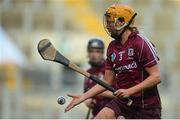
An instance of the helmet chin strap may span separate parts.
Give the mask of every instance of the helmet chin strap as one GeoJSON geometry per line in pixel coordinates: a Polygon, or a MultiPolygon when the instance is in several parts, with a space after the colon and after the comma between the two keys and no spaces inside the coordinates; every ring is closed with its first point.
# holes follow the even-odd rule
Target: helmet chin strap
{"type": "Polygon", "coordinates": [[[125,24],[122,26],[116,29],[119,30],[121,30],[122,29],[124,30],[116,37],[114,36],[115,39],[119,39],[119,37],[121,41],[122,37],[121,39],[122,35],[127,29],[130,25],[137,14],[138,13],[135,13],[127,24],[125,24]],[[123,29],[123,28],[124,28],[125,29],[123,29]]]}
{"type": "Polygon", "coordinates": [[[126,23],[120,27],[116,27],[116,30],[120,30],[126,26],[127,24],[126,23]]]}

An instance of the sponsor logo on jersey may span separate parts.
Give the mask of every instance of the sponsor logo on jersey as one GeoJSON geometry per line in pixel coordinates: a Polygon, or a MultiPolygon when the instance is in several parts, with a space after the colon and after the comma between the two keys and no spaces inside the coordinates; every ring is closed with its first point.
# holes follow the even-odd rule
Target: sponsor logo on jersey
{"type": "Polygon", "coordinates": [[[131,69],[137,68],[137,65],[135,61],[134,61],[130,64],[125,65],[115,68],[115,71],[119,72],[117,73],[127,72],[131,72],[133,70],[131,69]]]}

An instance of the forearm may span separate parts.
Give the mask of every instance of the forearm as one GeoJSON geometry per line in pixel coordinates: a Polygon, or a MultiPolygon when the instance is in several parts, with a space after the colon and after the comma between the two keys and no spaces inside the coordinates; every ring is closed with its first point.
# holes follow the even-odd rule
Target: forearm
{"type": "Polygon", "coordinates": [[[158,75],[152,75],[150,76],[142,82],[137,85],[130,88],[128,90],[130,94],[131,95],[132,95],[139,92],[143,91],[149,88],[153,87],[161,82],[160,80],[160,76],[158,75]]]}
{"type": "Polygon", "coordinates": [[[111,92],[107,90],[102,93],[97,96],[100,96],[108,98],[115,98],[115,97],[112,92],[111,92]]]}
{"type": "MultiPolygon", "coordinates": [[[[98,85],[96,85],[85,93],[84,94],[84,99],[87,99],[95,96],[105,91],[106,89],[100,85],[96,84],[98,85]]],[[[113,71],[107,70],[105,72],[105,81],[104,82],[110,85],[112,85],[114,79],[114,75],[115,76],[113,71]]]]}
{"type": "Polygon", "coordinates": [[[96,85],[86,92],[84,94],[84,99],[88,99],[93,97],[105,91],[106,89],[103,87],[97,84],[98,85],[96,85]]]}

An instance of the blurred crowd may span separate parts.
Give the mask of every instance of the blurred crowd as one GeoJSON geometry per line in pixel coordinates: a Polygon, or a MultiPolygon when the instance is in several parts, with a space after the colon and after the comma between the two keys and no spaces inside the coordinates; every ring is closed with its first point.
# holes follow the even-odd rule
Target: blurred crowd
{"type": "Polygon", "coordinates": [[[86,46],[89,39],[93,37],[98,37],[102,38],[107,46],[111,39],[104,30],[103,25],[103,14],[108,6],[119,3],[131,5],[137,12],[136,25],[156,46],[160,59],[160,63],[162,79],[162,83],[159,85],[160,93],[162,100],[162,118],[180,118],[180,97],[178,94],[179,89],[180,57],[180,35],[178,31],[180,27],[180,0],[0,0],[0,92],[0,118],[85,118],[87,109],[84,104],[79,106],[70,112],[65,114],[63,111],[67,104],[61,106],[57,104],[56,100],[59,95],[64,96],[69,102],[69,98],[65,95],[68,93],[83,93],[83,76],[79,75],[65,67],[56,63],[49,62],[42,60],[37,50],[37,45],[40,40],[45,38],[49,39],[55,46],[59,50],[68,58],[84,69],[88,68],[88,63],[87,59],[86,46]]]}

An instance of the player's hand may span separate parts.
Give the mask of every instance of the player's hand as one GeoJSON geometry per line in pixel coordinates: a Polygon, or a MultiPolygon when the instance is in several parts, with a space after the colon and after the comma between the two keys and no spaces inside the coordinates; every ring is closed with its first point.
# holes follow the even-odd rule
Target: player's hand
{"type": "Polygon", "coordinates": [[[87,99],[85,102],[86,106],[90,108],[94,108],[96,103],[96,100],[94,99],[87,99]]]}
{"type": "Polygon", "coordinates": [[[78,95],[68,94],[68,96],[72,98],[72,99],[69,105],[65,108],[65,112],[69,111],[70,110],[74,107],[79,104],[85,100],[83,96],[84,95],[78,95]]]}
{"type": "Polygon", "coordinates": [[[117,91],[113,93],[116,97],[122,98],[126,98],[130,97],[130,93],[129,93],[128,89],[118,89],[117,91]]]}

